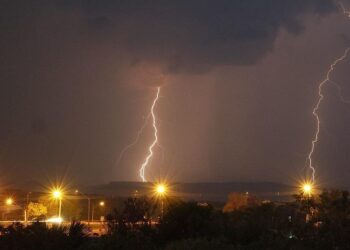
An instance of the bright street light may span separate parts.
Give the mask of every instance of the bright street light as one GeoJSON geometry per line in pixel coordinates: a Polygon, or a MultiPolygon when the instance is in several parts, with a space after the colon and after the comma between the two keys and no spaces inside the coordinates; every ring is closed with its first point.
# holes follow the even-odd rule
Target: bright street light
{"type": "Polygon", "coordinates": [[[161,215],[163,219],[164,211],[164,198],[167,194],[168,190],[167,185],[164,183],[157,183],[156,185],[155,183],[154,189],[155,195],[159,197],[161,201],[161,215]]]}
{"type": "Polygon", "coordinates": [[[157,195],[162,196],[166,194],[167,190],[166,186],[163,184],[157,184],[156,186],[156,190],[155,188],[157,195]]]}
{"type": "Polygon", "coordinates": [[[58,199],[59,201],[59,209],[58,218],[61,218],[61,214],[62,202],[62,195],[63,197],[62,191],[58,189],[54,189],[52,193],[52,195],[54,199],[58,199]]]}
{"type": "Polygon", "coordinates": [[[55,199],[61,199],[62,195],[62,192],[59,190],[57,189],[53,191],[52,194],[55,199]]]}
{"type": "Polygon", "coordinates": [[[5,204],[8,206],[13,205],[13,199],[10,197],[5,200],[5,204]]]}
{"type": "MultiPolygon", "coordinates": [[[[94,215],[95,207],[93,203],[92,208],[91,220],[94,221],[94,215]]],[[[105,202],[104,201],[100,201],[98,204],[99,207],[100,205],[101,209],[104,208],[105,204],[105,202]]],[[[96,205],[97,207],[97,204],[96,205]]]]}
{"type": "Polygon", "coordinates": [[[88,203],[87,210],[88,208],[87,215],[87,219],[89,225],[90,220],[90,216],[91,202],[91,198],[78,190],[79,189],[75,189],[74,193],[77,195],[79,195],[87,199],[88,203]]]}
{"type": "Polygon", "coordinates": [[[304,183],[302,186],[302,190],[303,194],[310,197],[312,195],[313,191],[313,184],[308,182],[304,183]]]}

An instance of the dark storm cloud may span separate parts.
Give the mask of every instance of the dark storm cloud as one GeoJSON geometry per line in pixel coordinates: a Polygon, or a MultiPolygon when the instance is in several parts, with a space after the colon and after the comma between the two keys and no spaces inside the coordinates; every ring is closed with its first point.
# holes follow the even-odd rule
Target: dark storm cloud
{"type": "Polygon", "coordinates": [[[263,1],[259,0],[246,1],[236,0],[230,0],[214,1],[210,0],[164,1],[125,1],[92,0],[88,1],[58,1],[59,6],[65,6],[64,10],[82,10],[92,31],[109,27],[106,31],[112,42],[118,43],[129,52],[134,61],[148,61],[160,64],[166,73],[175,73],[180,71],[191,72],[199,72],[208,70],[213,66],[224,64],[237,65],[253,64],[267,53],[273,49],[274,42],[279,30],[283,28],[294,34],[300,33],[303,29],[302,19],[304,14],[311,12],[321,15],[327,14],[335,9],[334,2],[329,0],[267,0],[263,1]]]}
{"type": "Polygon", "coordinates": [[[263,1],[257,0],[246,1],[236,0],[208,1],[210,0],[166,1],[83,0],[69,1],[63,0],[30,2],[21,0],[5,1],[2,7],[1,23],[2,33],[1,43],[4,51],[2,58],[3,64],[10,68],[22,66],[24,71],[31,75],[38,73],[38,68],[53,71],[59,71],[58,67],[74,68],[76,72],[90,70],[96,66],[104,69],[103,74],[109,73],[111,78],[120,83],[140,84],[136,78],[143,78],[145,86],[152,84],[159,85],[165,81],[163,75],[182,73],[204,73],[216,66],[225,65],[251,65],[273,50],[274,43],[279,31],[283,29],[298,35],[303,29],[303,17],[307,14],[326,15],[337,8],[332,0],[267,0],[263,1]]]}
{"type": "MultiPolygon", "coordinates": [[[[160,85],[173,76],[187,73],[192,77],[204,77],[212,68],[224,65],[237,65],[252,66],[272,51],[280,30],[286,30],[289,34],[300,35],[303,31],[305,16],[324,16],[337,9],[332,0],[262,0],[182,1],[82,0],[48,1],[8,0],[1,2],[0,15],[0,118],[0,165],[2,173],[12,170],[15,176],[23,175],[30,178],[45,169],[65,166],[69,162],[81,178],[96,181],[115,179],[136,179],[138,162],[144,153],[145,144],[140,143],[140,150],[136,152],[130,164],[118,170],[118,177],[114,175],[116,157],[138,129],[147,110],[154,93],[144,86],[160,85]]],[[[225,121],[228,112],[223,107],[215,119],[209,119],[213,111],[211,103],[199,96],[199,101],[193,106],[190,90],[179,89],[176,101],[167,103],[164,99],[159,111],[164,116],[173,116],[171,110],[178,112],[178,122],[174,121],[173,134],[162,134],[162,139],[169,144],[177,138],[192,140],[193,127],[209,138],[207,145],[212,145],[210,133],[217,128],[213,120],[232,125],[225,121]],[[196,118],[193,112],[209,118],[203,122],[193,121],[191,127],[181,115],[187,114],[188,120],[196,118]],[[181,105],[181,98],[189,98],[187,105],[181,105]],[[179,136],[180,132],[188,132],[186,138],[179,136]],[[193,111],[192,106],[197,107],[199,111],[193,111]]],[[[208,161],[202,159],[194,143],[180,161],[205,166],[208,161]],[[192,159],[193,151],[198,155],[198,162],[192,159]]],[[[235,139],[226,142],[227,136],[221,135],[217,141],[225,143],[226,148],[230,148],[235,139]]],[[[229,110],[232,106],[241,107],[227,96],[230,103],[225,106],[229,110]]],[[[213,160],[218,149],[205,152],[213,160]]],[[[210,100],[220,102],[223,96],[219,94],[210,100]]],[[[172,146],[180,149],[182,140],[172,146]]],[[[231,96],[231,91],[226,91],[225,95],[231,96]]],[[[185,83],[201,82],[200,79],[185,83]]],[[[195,85],[188,84],[187,89],[195,85]]],[[[261,104],[261,111],[266,107],[261,104]]],[[[225,79],[232,87],[231,81],[225,79]]]]}

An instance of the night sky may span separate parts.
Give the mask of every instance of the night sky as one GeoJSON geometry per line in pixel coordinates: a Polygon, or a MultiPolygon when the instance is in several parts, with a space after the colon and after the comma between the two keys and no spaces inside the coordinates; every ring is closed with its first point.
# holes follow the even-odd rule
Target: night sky
{"type": "MultiPolygon", "coordinates": [[[[152,1],[130,0],[1,0],[0,15],[0,161],[1,181],[15,183],[17,179],[36,180],[41,178],[65,175],[77,182],[98,183],[113,181],[139,181],[139,168],[146,155],[153,133],[150,121],[136,145],[126,152],[117,165],[118,157],[125,146],[132,142],[147,117],[157,86],[161,86],[161,97],[156,107],[159,127],[159,144],[145,175],[151,180],[165,175],[173,181],[276,181],[290,183],[305,175],[307,156],[316,124],[311,110],[317,99],[317,85],[324,77],[329,66],[350,44],[350,18],[341,12],[335,2],[328,0],[156,0],[152,1]]],[[[313,158],[317,169],[317,181],[323,185],[349,186],[350,170],[350,104],[341,103],[335,85],[329,84],[324,87],[326,95],[320,111],[321,125],[320,141],[313,158]]],[[[343,96],[350,98],[350,58],[338,66],[331,78],[341,86],[343,96]]],[[[350,9],[350,1],[343,1],[344,5],[350,9]]]]}

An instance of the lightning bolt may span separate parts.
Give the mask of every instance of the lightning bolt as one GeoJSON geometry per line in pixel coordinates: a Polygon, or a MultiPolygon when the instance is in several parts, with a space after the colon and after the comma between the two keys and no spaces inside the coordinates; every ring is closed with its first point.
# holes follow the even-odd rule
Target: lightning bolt
{"type": "Polygon", "coordinates": [[[330,75],[334,70],[338,63],[344,60],[347,56],[350,48],[347,48],[342,56],[336,59],[330,66],[329,70],[327,71],[326,78],[318,84],[318,99],[315,106],[314,107],[312,113],[316,120],[316,130],[314,136],[312,140],[311,147],[310,151],[308,155],[308,167],[311,169],[312,173],[312,182],[316,181],[315,180],[315,174],[316,170],[314,166],[313,165],[312,157],[315,150],[315,147],[319,139],[320,127],[320,118],[318,112],[319,109],[322,102],[324,98],[323,89],[324,85],[328,82],[332,82],[330,79],[330,75]]]}
{"type": "MultiPolygon", "coordinates": [[[[318,111],[323,100],[324,99],[323,88],[325,84],[330,83],[334,84],[337,87],[339,96],[342,102],[348,103],[348,100],[345,100],[342,94],[340,85],[333,81],[330,77],[331,74],[335,69],[337,65],[347,58],[350,48],[349,46],[340,57],[336,58],[330,66],[326,74],[325,79],[318,83],[318,98],[316,103],[313,109],[312,113],[316,121],[316,130],[313,138],[311,142],[311,148],[309,152],[307,157],[308,167],[311,171],[312,175],[312,182],[315,183],[315,176],[316,170],[313,164],[312,158],[315,150],[316,145],[319,140],[320,126],[321,121],[319,116],[318,111]]],[[[343,4],[339,1],[339,5],[343,13],[349,17],[350,17],[350,12],[346,10],[343,4]]]]}
{"type": "Polygon", "coordinates": [[[154,139],[152,143],[150,145],[148,149],[148,154],[145,159],[143,163],[142,163],[139,171],[140,177],[141,178],[143,182],[147,182],[146,178],[145,177],[145,170],[149,162],[153,155],[153,150],[155,146],[158,142],[158,136],[157,121],[156,116],[154,110],[159,98],[160,91],[160,87],[157,87],[157,92],[152,104],[151,109],[152,124],[154,132],[154,139]]]}
{"type": "Polygon", "coordinates": [[[331,81],[331,82],[337,89],[339,98],[341,101],[342,102],[348,104],[350,104],[350,100],[346,99],[345,98],[342,93],[342,89],[340,85],[336,82],[335,81],[331,81]]]}
{"type": "Polygon", "coordinates": [[[117,168],[124,155],[127,151],[138,143],[139,139],[140,138],[142,134],[144,129],[148,123],[148,119],[150,118],[150,113],[145,119],[143,124],[141,128],[138,130],[137,135],[134,140],[123,149],[119,155],[119,158],[117,160],[115,166],[116,164],[117,168]]]}

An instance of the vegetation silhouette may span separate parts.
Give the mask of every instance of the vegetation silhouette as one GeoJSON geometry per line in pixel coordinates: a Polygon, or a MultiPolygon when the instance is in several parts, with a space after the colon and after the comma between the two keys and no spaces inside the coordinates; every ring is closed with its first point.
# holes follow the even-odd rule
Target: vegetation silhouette
{"type": "MultiPolygon", "coordinates": [[[[146,197],[135,197],[126,199],[123,208],[115,209],[107,217],[108,233],[99,237],[92,237],[86,226],[78,222],[72,222],[69,227],[59,226],[48,226],[44,223],[37,222],[27,226],[15,223],[8,227],[0,227],[0,249],[39,249],[55,249],[103,249],[154,250],[163,249],[167,250],[208,249],[236,250],[271,249],[350,249],[350,203],[348,191],[332,190],[325,190],[318,195],[311,197],[305,197],[301,194],[296,196],[293,202],[278,204],[271,202],[259,202],[247,203],[225,212],[206,203],[175,201],[168,201],[165,207],[164,216],[159,217],[160,211],[155,201],[146,197]]],[[[232,202],[232,196],[228,202],[232,202]]]]}

